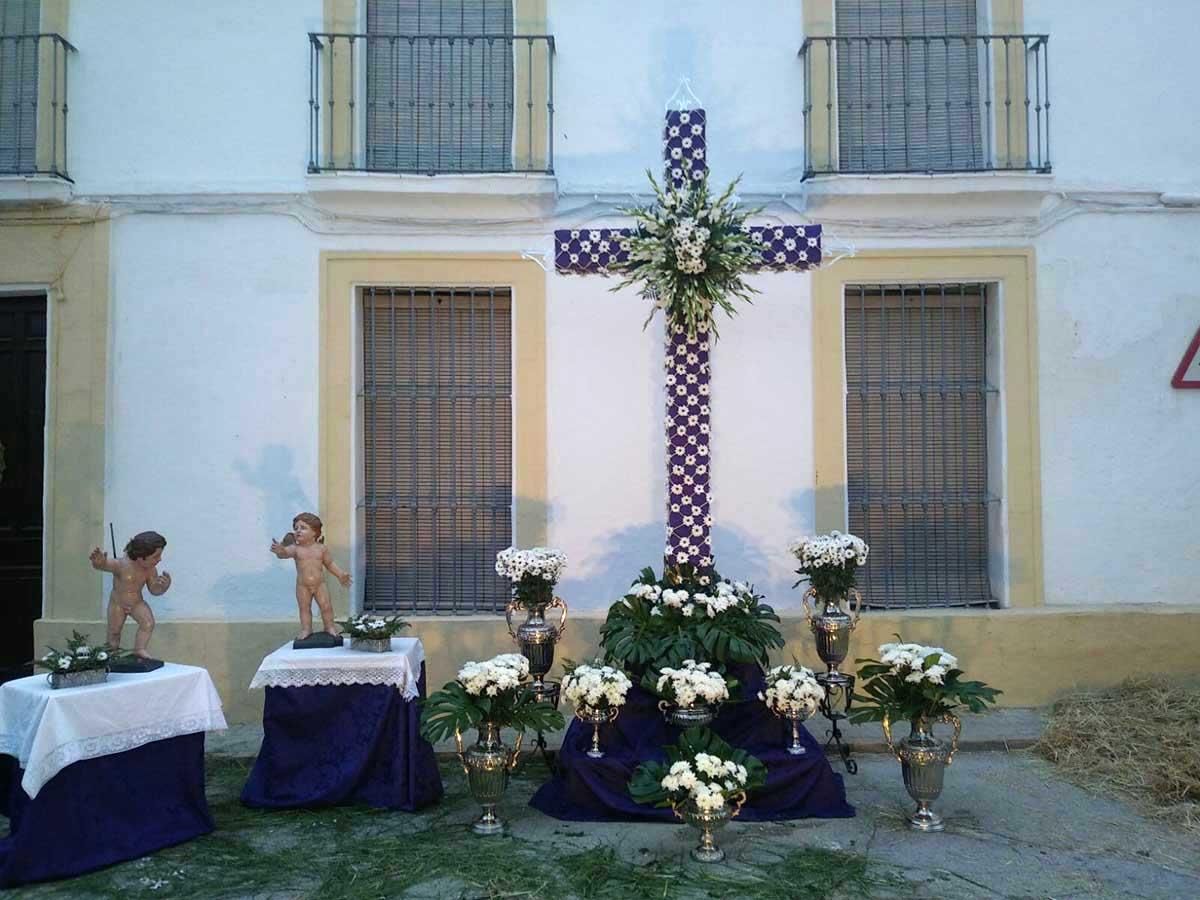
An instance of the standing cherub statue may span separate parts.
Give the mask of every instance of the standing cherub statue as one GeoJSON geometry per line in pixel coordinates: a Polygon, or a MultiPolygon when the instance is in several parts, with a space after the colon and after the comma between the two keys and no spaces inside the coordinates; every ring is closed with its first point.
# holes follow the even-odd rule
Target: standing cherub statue
{"type": "MultiPolygon", "coordinates": [[[[94,569],[114,574],[107,614],[109,647],[114,650],[119,649],[122,630],[127,617],[132,617],[138,625],[133,652],[136,659],[133,663],[122,667],[126,671],[149,671],[162,665],[161,661],[150,658],[147,649],[155,624],[154,615],[142,595],[143,586],[154,596],[160,596],[170,588],[172,582],[169,573],[158,574],[156,568],[161,561],[166,542],[163,536],[153,531],[138,533],[127,543],[123,557],[111,560],[99,547],[94,548],[89,558],[94,569]]],[[[114,672],[119,666],[114,664],[114,672]]]]}
{"type": "Polygon", "coordinates": [[[339,581],[343,587],[349,587],[352,580],[350,574],[340,569],[333,560],[330,552],[323,542],[321,519],[314,514],[305,512],[297,515],[292,522],[293,531],[284,536],[282,543],[272,539],[271,552],[281,559],[291,559],[295,561],[297,576],[295,589],[302,629],[296,639],[297,645],[313,636],[311,603],[315,599],[321,615],[323,631],[337,641],[320,642],[325,645],[340,645],[341,641],[334,619],[333,606],[326,586],[322,569],[327,568],[339,581]]]}

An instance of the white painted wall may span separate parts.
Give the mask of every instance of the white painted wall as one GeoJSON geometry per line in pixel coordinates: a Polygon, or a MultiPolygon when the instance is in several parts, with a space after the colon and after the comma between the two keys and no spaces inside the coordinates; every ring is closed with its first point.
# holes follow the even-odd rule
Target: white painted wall
{"type": "Polygon", "coordinates": [[[1200,391],[1172,389],[1170,378],[1200,324],[1200,215],[1193,213],[1146,216],[1083,215],[1061,225],[1038,241],[1038,318],[1045,595],[1047,604],[1200,602],[1200,546],[1196,531],[1196,511],[1200,506],[1200,391]]]}
{"type": "MultiPolygon", "coordinates": [[[[291,572],[267,553],[268,540],[317,499],[317,272],[321,249],[511,251],[537,246],[557,224],[597,224],[604,207],[569,214],[580,196],[561,198],[558,213],[530,202],[377,200],[368,220],[314,214],[305,182],[307,67],[304,32],[321,27],[321,0],[166,5],[143,0],[73,0],[69,38],[81,48],[71,80],[71,170],[83,195],[295,191],[309,221],[256,208],[234,193],[218,197],[238,213],[120,216],[113,227],[110,406],[106,511],[122,538],[147,527],[163,531],[175,587],[154,605],[160,618],[292,618],[291,572]]],[[[1002,196],[962,197],[962,215],[986,224],[947,227],[959,198],[939,201],[940,229],[920,196],[906,205],[902,224],[870,223],[844,203],[837,231],[858,244],[921,247],[997,242],[1037,246],[1042,495],[1047,603],[1200,602],[1200,559],[1189,527],[1197,501],[1200,392],[1172,391],[1168,378],[1200,320],[1200,213],[1079,214],[1035,237],[1042,225],[1015,222],[1002,196]]],[[[732,24],[729,3],[706,0],[678,8],[630,2],[615,4],[551,3],[556,40],[556,154],[560,189],[567,193],[642,190],[644,168],[658,169],[661,110],[679,75],[687,72],[710,113],[710,149],[717,181],[745,171],[747,191],[794,190],[801,163],[800,3],[764,2],[732,24]]],[[[609,292],[610,281],[547,275],[550,540],[572,559],[563,591],[577,610],[602,610],[645,564],[659,563],[663,538],[661,324],[642,331],[643,302],[609,292]]],[[[1200,22],[1200,7],[1178,0],[1134,7],[1117,0],[1026,0],[1029,30],[1051,32],[1055,175],[1039,182],[1047,200],[1069,187],[1196,191],[1200,104],[1182,45],[1200,22]]],[[[810,278],[795,274],[756,277],[763,294],[726,332],[714,355],[714,540],[718,562],[730,575],[755,580],[776,606],[795,606],[786,541],[813,526],[813,490],[810,278]]]]}

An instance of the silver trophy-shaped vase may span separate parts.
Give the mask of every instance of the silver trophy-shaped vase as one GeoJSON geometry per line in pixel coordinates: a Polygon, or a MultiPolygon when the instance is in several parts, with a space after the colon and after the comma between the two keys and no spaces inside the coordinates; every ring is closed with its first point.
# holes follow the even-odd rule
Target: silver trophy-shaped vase
{"type": "Polygon", "coordinates": [[[600,746],[600,726],[614,722],[619,713],[619,707],[601,708],[594,708],[584,705],[579,705],[575,711],[575,715],[580,721],[593,727],[593,733],[591,746],[585,753],[590,758],[599,759],[604,757],[604,753],[600,746]]]}
{"type": "Polygon", "coordinates": [[[707,726],[715,720],[717,712],[715,705],[701,704],[686,707],[677,705],[667,700],[660,700],[658,706],[667,724],[683,729],[707,726]]]}
{"type": "Polygon", "coordinates": [[[528,688],[537,700],[551,703],[557,706],[560,685],[544,681],[553,664],[555,645],[565,631],[568,611],[566,603],[560,597],[547,598],[545,602],[532,602],[528,604],[516,599],[510,602],[506,609],[506,620],[510,634],[518,645],[523,656],[528,660],[533,681],[528,688]],[[514,628],[513,617],[516,610],[527,609],[527,620],[514,628]],[[561,617],[556,625],[546,622],[546,609],[557,609],[561,617]]]}
{"type": "Polygon", "coordinates": [[[468,748],[464,748],[461,732],[456,731],[455,737],[458,756],[472,796],[482,806],[482,816],[471,826],[474,832],[481,835],[495,835],[503,832],[504,823],[496,814],[497,805],[507,789],[510,775],[518,765],[522,735],[518,733],[514,748],[509,748],[501,742],[499,725],[485,721],[480,723],[477,742],[468,748]]]}
{"type": "Polygon", "coordinates": [[[714,810],[702,810],[691,800],[673,807],[674,815],[700,831],[700,842],[691,852],[692,858],[700,862],[713,863],[723,861],[726,854],[715,843],[715,832],[728,824],[730,820],[738,815],[746,799],[745,792],[739,792],[731,797],[727,797],[724,805],[714,810]]]}
{"type": "Polygon", "coordinates": [[[947,714],[938,720],[953,725],[954,734],[949,744],[933,735],[930,720],[922,717],[911,721],[911,733],[897,743],[893,743],[890,719],[885,716],[882,723],[886,741],[902,767],[902,774],[906,791],[917,803],[917,808],[908,818],[911,829],[927,832],[938,832],[944,829],[943,819],[929,807],[940,795],[943,788],[945,768],[950,765],[957,750],[962,722],[955,716],[947,714]]]}
{"type": "Polygon", "coordinates": [[[801,601],[815,639],[817,653],[831,675],[840,675],[838,668],[848,655],[851,634],[858,623],[862,597],[856,589],[851,588],[845,598],[841,596],[823,597],[810,587],[801,601]],[[856,601],[851,609],[843,609],[843,603],[851,594],[856,601]],[[823,607],[816,613],[808,601],[812,598],[823,607]]]}

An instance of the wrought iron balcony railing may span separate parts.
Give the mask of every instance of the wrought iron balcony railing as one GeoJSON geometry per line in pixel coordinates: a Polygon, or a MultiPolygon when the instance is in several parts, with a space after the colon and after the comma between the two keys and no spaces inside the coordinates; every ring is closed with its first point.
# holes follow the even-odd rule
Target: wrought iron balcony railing
{"type": "Polygon", "coordinates": [[[0,35],[0,175],[53,175],[67,180],[68,64],[68,55],[76,49],[59,34],[39,34],[0,35]]]}
{"type": "Polygon", "coordinates": [[[360,34],[310,33],[309,172],[474,173],[553,173],[553,36],[541,35],[475,34],[360,34]]]}
{"type": "Polygon", "coordinates": [[[799,52],[804,66],[804,104],[805,178],[823,174],[907,173],[927,174],[1000,171],[1050,172],[1049,35],[998,35],[908,35],[807,38],[799,52]]]}

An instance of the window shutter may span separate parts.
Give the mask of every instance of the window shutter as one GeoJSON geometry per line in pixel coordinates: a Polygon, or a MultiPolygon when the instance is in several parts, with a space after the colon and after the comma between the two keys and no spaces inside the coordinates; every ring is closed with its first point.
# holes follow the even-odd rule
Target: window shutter
{"type": "Polygon", "coordinates": [[[840,171],[952,171],[985,167],[981,130],[978,42],[961,38],[976,35],[976,0],[837,0],[835,29],[838,37],[909,36],[910,41],[846,41],[837,43],[839,166],[840,171]]]}
{"type": "Polygon", "coordinates": [[[372,169],[421,172],[502,172],[512,168],[513,70],[513,14],[511,0],[367,0],[368,53],[367,58],[367,168],[372,169]],[[486,34],[500,37],[452,39],[446,36],[486,34]],[[391,40],[389,35],[426,36],[391,40]]]}
{"type": "Polygon", "coordinates": [[[988,398],[994,391],[987,385],[987,289],[978,283],[912,286],[849,285],[845,292],[847,483],[850,530],[868,542],[872,551],[859,583],[868,604],[877,607],[907,607],[985,605],[993,601],[988,574],[988,524],[990,496],[988,485],[988,398]]]}
{"type": "MultiPolygon", "coordinates": [[[[8,174],[34,171],[36,167],[36,109],[38,93],[38,62],[39,42],[35,37],[23,40],[0,40],[0,173],[8,174]]],[[[36,35],[40,30],[40,0],[3,0],[0,4],[0,35],[36,35]]]]}
{"type": "Polygon", "coordinates": [[[509,597],[509,584],[494,573],[495,554],[512,543],[512,410],[511,297],[508,288],[375,288],[363,289],[363,393],[366,568],[364,604],[365,610],[445,614],[502,611],[509,597]]]}

